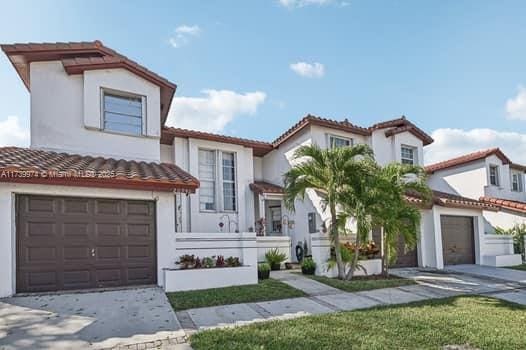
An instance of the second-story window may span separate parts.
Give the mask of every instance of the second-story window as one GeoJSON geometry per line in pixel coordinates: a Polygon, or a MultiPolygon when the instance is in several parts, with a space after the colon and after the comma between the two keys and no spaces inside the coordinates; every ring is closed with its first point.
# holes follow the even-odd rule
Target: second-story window
{"type": "Polygon", "coordinates": [[[236,158],[235,153],[201,149],[199,151],[199,178],[200,182],[199,195],[200,211],[214,211],[212,212],[222,211],[229,212],[237,210],[236,164],[236,158]]]}
{"type": "Polygon", "coordinates": [[[226,211],[236,211],[236,201],[235,166],[235,154],[227,152],[222,152],[223,179],[223,209],[226,211]]]}
{"type": "Polygon", "coordinates": [[[490,184],[494,186],[499,186],[499,175],[498,166],[494,165],[490,165],[489,170],[490,184]]]}
{"type": "Polygon", "coordinates": [[[416,163],[416,149],[415,147],[405,146],[401,146],[401,162],[402,164],[406,164],[415,165],[416,163]]]}
{"type": "Polygon", "coordinates": [[[103,104],[102,108],[103,114],[103,129],[109,131],[134,135],[142,135],[144,125],[145,97],[129,94],[103,90],[103,104]]]}
{"type": "Polygon", "coordinates": [[[512,173],[512,191],[521,192],[523,191],[523,177],[522,173],[512,173]]]}
{"type": "Polygon", "coordinates": [[[329,147],[331,148],[335,148],[353,146],[353,139],[351,138],[340,137],[332,135],[329,135],[329,147]]]}
{"type": "Polygon", "coordinates": [[[216,179],[216,174],[215,151],[203,150],[199,150],[199,177],[200,185],[199,192],[200,210],[205,211],[216,211],[216,193],[215,189],[216,179]]]}

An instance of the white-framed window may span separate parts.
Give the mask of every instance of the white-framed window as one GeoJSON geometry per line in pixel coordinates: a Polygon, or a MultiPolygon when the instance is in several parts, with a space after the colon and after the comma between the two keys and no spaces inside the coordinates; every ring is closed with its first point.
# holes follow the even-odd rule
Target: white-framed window
{"type": "Polygon", "coordinates": [[[222,157],[223,179],[222,178],[223,186],[223,210],[228,211],[236,211],[236,185],[235,158],[235,154],[230,152],[222,152],[222,157]]]}
{"type": "Polygon", "coordinates": [[[524,188],[523,183],[523,174],[518,172],[512,172],[511,186],[512,191],[519,192],[523,192],[524,188]]]}
{"type": "Polygon", "coordinates": [[[499,167],[496,165],[490,165],[489,168],[489,176],[490,184],[494,186],[499,186],[499,167]]]}
{"type": "Polygon", "coordinates": [[[342,137],[333,135],[328,135],[329,147],[330,148],[348,147],[354,145],[354,140],[351,138],[342,137]]]}
{"type": "Polygon", "coordinates": [[[199,167],[198,174],[200,183],[199,192],[200,211],[215,211],[216,209],[216,159],[215,151],[207,150],[203,150],[199,149],[199,167]]]}
{"type": "Polygon", "coordinates": [[[134,94],[106,89],[102,89],[102,101],[101,105],[102,115],[102,130],[133,135],[144,135],[146,124],[146,97],[134,94]]]}
{"type": "Polygon", "coordinates": [[[232,152],[226,152],[215,150],[199,149],[199,180],[201,185],[199,189],[200,211],[225,212],[233,212],[237,211],[236,159],[236,154],[232,152]]]}
{"type": "Polygon", "coordinates": [[[404,164],[408,164],[413,165],[417,164],[417,154],[416,156],[417,151],[416,147],[407,146],[402,144],[401,149],[401,163],[404,164]]]}

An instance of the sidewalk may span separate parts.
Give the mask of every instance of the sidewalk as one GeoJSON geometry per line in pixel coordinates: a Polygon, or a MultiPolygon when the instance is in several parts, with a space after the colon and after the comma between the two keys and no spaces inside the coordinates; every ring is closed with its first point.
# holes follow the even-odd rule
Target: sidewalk
{"type": "Polygon", "coordinates": [[[221,327],[238,326],[258,322],[282,319],[290,319],[303,316],[353,310],[385,305],[392,305],[424,300],[450,297],[465,294],[485,294],[497,297],[519,299],[523,297],[526,305],[526,290],[516,290],[517,285],[479,279],[473,277],[442,274],[420,273],[416,270],[408,271],[401,270],[397,272],[407,278],[413,278],[419,284],[392,288],[379,289],[352,293],[342,291],[297,274],[286,271],[272,272],[272,277],[290,285],[305,292],[309,296],[305,297],[262,302],[238,304],[194,309],[178,312],[177,316],[187,335],[200,330],[221,327]]]}
{"type": "Polygon", "coordinates": [[[523,271],[506,268],[498,267],[487,266],[477,265],[455,265],[451,266],[446,266],[445,270],[480,277],[488,278],[510,282],[517,283],[526,286],[526,271],[523,271]]]}

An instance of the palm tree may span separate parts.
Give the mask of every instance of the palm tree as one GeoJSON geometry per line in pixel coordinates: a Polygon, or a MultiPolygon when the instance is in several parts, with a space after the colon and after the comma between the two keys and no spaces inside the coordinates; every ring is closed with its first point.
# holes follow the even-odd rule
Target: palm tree
{"type": "Polygon", "coordinates": [[[346,180],[346,186],[340,197],[342,208],[339,219],[340,225],[344,225],[351,219],[355,221],[356,225],[356,230],[354,240],[354,250],[350,264],[350,267],[346,274],[345,278],[349,280],[353,278],[355,272],[358,266],[359,250],[361,245],[367,238],[374,225],[374,218],[372,209],[379,204],[380,191],[383,189],[378,185],[377,175],[379,168],[376,162],[372,159],[364,159],[357,164],[360,166],[359,176],[355,176],[355,170],[350,168],[346,168],[347,172],[345,176],[346,180]]]}
{"type": "Polygon", "coordinates": [[[397,252],[397,246],[400,239],[403,239],[406,249],[413,249],[416,245],[418,238],[418,228],[420,224],[421,218],[420,210],[407,202],[406,197],[408,193],[419,196],[422,200],[426,201],[431,198],[432,193],[427,185],[425,171],[421,166],[393,163],[379,169],[376,173],[378,204],[372,207],[371,210],[375,224],[383,228],[383,234],[382,271],[386,276],[388,271],[388,266],[396,260],[397,252]]]}
{"type": "Polygon", "coordinates": [[[340,240],[338,228],[338,209],[341,195],[345,192],[349,181],[362,177],[364,173],[362,163],[364,159],[373,159],[373,153],[370,147],[366,145],[326,149],[322,149],[314,144],[299,147],[295,152],[293,159],[299,163],[284,174],[284,202],[289,210],[293,211],[296,198],[304,201],[306,190],[313,190],[322,198],[324,209],[329,208],[330,233],[334,242],[338,272],[338,278],[345,279],[345,267],[341,255],[340,240]]]}

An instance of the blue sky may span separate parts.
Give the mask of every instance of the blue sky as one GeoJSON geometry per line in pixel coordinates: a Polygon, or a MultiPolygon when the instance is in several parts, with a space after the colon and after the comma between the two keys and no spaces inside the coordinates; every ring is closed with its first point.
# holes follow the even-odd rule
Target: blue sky
{"type": "MultiPolygon", "coordinates": [[[[526,162],[526,89],[526,48],[525,1],[385,1],[329,0],[163,1],[96,1],[14,1],[3,4],[3,17],[0,26],[0,43],[74,41],[101,39],[106,45],[124,54],[178,84],[177,97],[170,118],[174,125],[263,140],[272,140],[307,113],[338,119],[346,118],[362,127],[403,114],[436,138],[436,142],[427,149],[426,157],[428,162],[487,147],[500,146],[516,161],[526,162]]],[[[3,54],[0,61],[0,144],[27,144],[27,130],[29,126],[29,94],[3,54]]]]}

